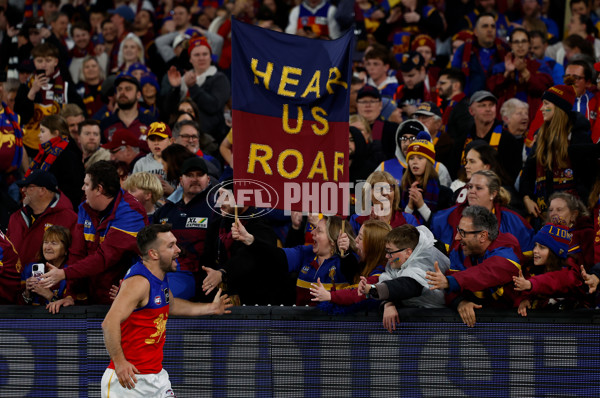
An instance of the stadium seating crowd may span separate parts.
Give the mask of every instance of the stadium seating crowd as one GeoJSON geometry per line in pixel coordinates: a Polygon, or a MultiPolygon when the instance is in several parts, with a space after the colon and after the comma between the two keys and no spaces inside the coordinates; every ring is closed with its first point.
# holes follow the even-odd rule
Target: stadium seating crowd
{"type": "Polygon", "coordinates": [[[0,1],[0,303],[45,306],[53,313],[68,305],[109,304],[138,253],[134,236],[146,223],[171,223],[181,248],[177,271],[168,277],[175,296],[201,301],[211,300],[220,285],[240,304],[314,305],[335,314],[381,307],[385,327],[391,332],[398,319],[397,306],[456,308],[466,325],[473,326],[478,307],[513,308],[525,317],[530,308],[596,308],[595,288],[600,280],[600,152],[600,0],[503,0],[202,0],[76,1],[44,0],[0,1]],[[353,191],[351,209],[357,196],[371,197],[374,204],[387,204],[387,211],[348,217],[272,212],[263,217],[259,208],[222,205],[218,214],[209,191],[218,186],[223,197],[230,193],[233,172],[231,19],[316,40],[334,40],[351,28],[356,38],[350,87],[349,181],[373,183],[373,192],[353,191]]]}

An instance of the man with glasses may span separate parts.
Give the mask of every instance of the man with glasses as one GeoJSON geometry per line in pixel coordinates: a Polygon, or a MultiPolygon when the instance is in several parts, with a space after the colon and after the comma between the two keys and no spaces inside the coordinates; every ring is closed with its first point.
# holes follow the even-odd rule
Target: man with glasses
{"type": "Polygon", "coordinates": [[[206,152],[213,153],[217,151],[217,145],[211,135],[201,133],[199,124],[197,122],[189,120],[182,120],[175,124],[172,132],[175,143],[184,146],[193,153],[206,160],[209,175],[219,179],[221,167],[220,162],[215,158],[206,152]]]}
{"type": "Polygon", "coordinates": [[[447,256],[435,247],[435,240],[433,234],[424,226],[415,227],[409,224],[405,224],[390,231],[386,237],[385,250],[388,261],[385,272],[380,275],[377,285],[368,284],[366,278],[362,276],[358,288],[359,294],[385,301],[383,322],[384,326],[391,334],[399,320],[396,306],[430,308],[444,308],[444,294],[440,291],[430,290],[426,277],[426,271],[434,271],[436,263],[439,269],[446,271],[450,267],[450,262],[447,256]]]}
{"type": "Polygon", "coordinates": [[[42,170],[35,170],[25,179],[17,182],[23,193],[23,207],[10,216],[7,233],[20,256],[23,265],[38,261],[37,255],[42,245],[44,232],[50,225],[60,225],[67,228],[74,234],[77,220],[77,216],[69,199],[59,191],[56,178],[52,173],[42,170]]]}
{"type": "MultiPolygon", "coordinates": [[[[406,156],[409,145],[416,140],[417,135],[422,131],[429,132],[424,124],[417,120],[411,119],[400,124],[396,134],[396,145],[395,158],[383,161],[375,171],[385,171],[389,173],[396,179],[398,184],[401,182],[404,171],[407,167],[406,156]]],[[[444,185],[449,186],[451,182],[450,176],[445,166],[441,163],[436,161],[434,167],[439,176],[440,182],[444,185]]]]}
{"type": "Polygon", "coordinates": [[[513,276],[518,276],[521,266],[522,258],[519,243],[513,235],[499,232],[497,218],[493,213],[481,206],[470,206],[465,209],[456,231],[455,239],[450,252],[451,269],[445,272],[437,267],[435,271],[427,271],[427,278],[432,289],[446,289],[447,299],[451,306],[457,309],[464,323],[469,327],[473,327],[476,321],[475,310],[483,307],[506,308],[512,308],[517,292],[514,291],[513,276]]]}
{"type": "Polygon", "coordinates": [[[205,265],[204,254],[205,242],[209,225],[215,217],[214,209],[214,199],[209,193],[213,185],[211,178],[208,174],[207,162],[198,156],[184,160],[181,171],[180,184],[183,189],[182,198],[176,202],[169,200],[154,215],[154,223],[168,223],[173,225],[173,232],[182,251],[178,260],[180,267],[177,271],[169,275],[169,284],[174,296],[179,298],[188,299],[196,298],[202,301],[209,301],[200,288],[196,292],[196,284],[201,285],[201,281],[206,277],[206,272],[201,270],[201,266],[205,265]]]}
{"type": "Polygon", "coordinates": [[[563,79],[565,84],[572,85],[575,90],[576,97],[573,110],[582,114],[589,120],[593,120],[594,114],[591,114],[592,109],[588,106],[594,94],[586,88],[590,83],[592,79],[592,68],[586,61],[579,59],[570,62],[566,67],[563,79]]]}
{"type": "Polygon", "coordinates": [[[356,106],[358,114],[364,117],[370,125],[372,133],[372,137],[374,141],[381,141],[382,146],[386,160],[394,157],[394,147],[395,149],[394,139],[398,124],[384,119],[381,113],[383,108],[382,96],[377,88],[369,85],[365,85],[358,91],[357,96],[356,106]]]}

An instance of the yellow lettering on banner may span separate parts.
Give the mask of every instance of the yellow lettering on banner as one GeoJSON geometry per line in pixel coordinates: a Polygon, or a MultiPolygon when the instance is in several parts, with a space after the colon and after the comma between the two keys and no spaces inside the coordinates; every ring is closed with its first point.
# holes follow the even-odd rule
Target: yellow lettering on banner
{"type": "Polygon", "coordinates": [[[329,94],[333,94],[334,92],[333,88],[330,86],[333,84],[337,84],[347,89],[347,82],[340,80],[342,78],[342,74],[341,73],[337,67],[334,67],[329,69],[329,77],[326,86],[327,90],[329,94]]]}
{"type": "Polygon", "coordinates": [[[278,171],[281,176],[288,179],[293,179],[297,177],[300,173],[304,165],[304,161],[301,153],[298,150],[290,149],[282,151],[278,158],[277,165],[278,171]],[[293,171],[289,172],[284,169],[284,163],[285,159],[290,156],[292,156],[296,158],[297,163],[296,167],[293,171]]]}
{"type": "Polygon", "coordinates": [[[291,134],[295,134],[299,133],[302,127],[303,121],[303,112],[301,107],[297,107],[298,110],[297,123],[296,127],[292,129],[289,125],[289,104],[283,104],[283,113],[282,117],[283,129],[286,133],[291,134]]]}
{"type": "Polygon", "coordinates": [[[321,136],[327,134],[329,130],[328,122],[325,118],[327,115],[326,111],[322,108],[318,107],[314,107],[310,110],[315,121],[322,123],[323,127],[319,128],[315,123],[311,126],[313,131],[316,135],[321,136]]]}
{"type": "Polygon", "coordinates": [[[314,160],[313,164],[307,178],[309,179],[313,179],[315,174],[318,173],[322,175],[324,181],[328,181],[327,171],[326,169],[324,155],[322,151],[319,151],[316,156],[314,160]]]}
{"type": "Polygon", "coordinates": [[[316,98],[320,98],[320,84],[321,70],[316,70],[312,78],[301,97],[304,98],[311,92],[315,92],[316,98]]]}
{"type": "Polygon", "coordinates": [[[264,86],[268,91],[269,85],[273,70],[273,63],[268,61],[266,69],[264,72],[257,70],[258,63],[259,61],[257,59],[253,58],[251,62],[251,68],[254,75],[254,84],[259,84],[259,77],[263,79],[264,86]]]}
{"type": "Polygon", "coordinates": [[[344,153],[340,152],[335,152],[334,159],[334,181],[338,181],[339,179],[338,172],[339,170],[340,175],[343,175],[344,164],[343,161],[344,157],[344,153]],[[342,160],[342,162],[339,161],[342,160]]]}
{"type": "Polygon", "coordinates": [[[302,69],[288,66],[284,66],[282,72],[281,78],[277,94],[289,97],[295,97],[296,93],[291,91],[286,90],[286,86],[287,84],[296,86],[300,83],[298,79],[293,79],[288,76],[291,74],[298,75],[302,75],[302,69]]]}
{"type": "Polygon", "coordinates": [[[250,153],[247,172],[252,174],[256,173],[255,172],[256,161],[260,163],[263,169],[263,172],[267,175],[273,175],[271,168],[267,163],[273,156],[273,151],[271,147],[267,145],[252,143],[250,146],[250,153]],[[258,155],[258,151],[264,152],[264,154],[260,156],[258,155]]]}

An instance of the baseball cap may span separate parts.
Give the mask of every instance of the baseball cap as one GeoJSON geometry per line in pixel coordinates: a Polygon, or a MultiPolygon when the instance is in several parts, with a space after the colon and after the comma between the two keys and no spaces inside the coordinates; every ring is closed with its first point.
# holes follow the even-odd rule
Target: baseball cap
{"type": "Polygon", "coordinates": [[[117,148],[121,146],[126,146],[139,147],[139,139],[130,131],[126,129],[117,129],[113,135],[110,141],[102,145],[103,148],[110,150],[117,148]]]}
{"type": "Polygon", "coordinates": [[[136,85],[137,89],[140,90],[140,84],[138,80],[134,77],[131,75],[127,73],[120,73],[116,78],[114,82],[114,88],[118,87],[120,83],[124,82],[128,82],[132,84],[136,85]]]}
{"type": "Polygon", "coordinates": [[[116,14],[120,16],[126,20],[128,22],[133,22],[135,18],[135,14],[133,10],[128,6],[127,5],[123,5],[116,8],[117,9],[112,9],[108,10],[109,15],[110,14],[116,14]]]}
{"type": "Polygon", "coordinates": [[[381,95],[378,89],[370,85],[365,85],[358,91],[357,96],[357,100],[358,100],[364,97],[370,97],[378,99],[381,99],[381,95]]]}
{"type": "Polygon", "coordinates": [[[193,157],[186,159],[183,163],[181,170],[182,174],[186,174],[192,171],[201,171],[208,174],[208,168],[205,160],[199,157],[193,157]]]}
{"type": "Polygon", "coordinates": [[[422,55],[415,51],[411,51],[403,54],[400,60],[400,67],[399,69],[403,72],[408,72],[414,69],[420,68],[425,65],[425,61],[422,55]]]}
{"type": "Polygon", "coordinates": [[[58,192],[57,181],[54,175],[48,171],[42,170],[33,170],[29,176],[22,180],[16,182],[17,186],[22,187],[29,185],[34,185],[46,188],[54,192],[58,192]]]}
{"type": "Polygon", "coordinates": [[[169,127],[169,126],[162,122],[155,122],[150,125],[147,135],[148,138],[153,135],[158,136],[164,139],[172,137],[172,133],[170,128],[169,127]]]}
{"type": "Polygon", "coordinates": [[[413,115],[435,116],[442,117],[442,114],[439,108],[432,102],[422,102],[418,107],[416,111],[413,115]]]}
{"type": "Polygon", "coordinates": [[[497,99],[491,92],[484,90],[479,90],[472,95],[470,99],[469,105],[472,105],[473,103],[477,103],[481,102],[485,100],[490,100],[494,102],[495,103],[497,103],[497,99]]]}

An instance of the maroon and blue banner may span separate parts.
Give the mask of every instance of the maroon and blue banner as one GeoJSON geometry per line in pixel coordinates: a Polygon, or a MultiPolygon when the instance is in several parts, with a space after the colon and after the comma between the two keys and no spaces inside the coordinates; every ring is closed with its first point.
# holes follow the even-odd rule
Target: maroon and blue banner
{"type": "Polygon", "coordinates": [[[234,177],[237,186],[238,182],[256,181],[271,188],[272,192],[245,194],[245,204],[289,210],[320,212],[328,214],[347,214],[348,196],[349,93],[351,73],[351,53],[355,39],[351,30],[335,41],[316,40],[277,32],[242,23],[234,19],[232,23],[232,98],[234,177]]]}

